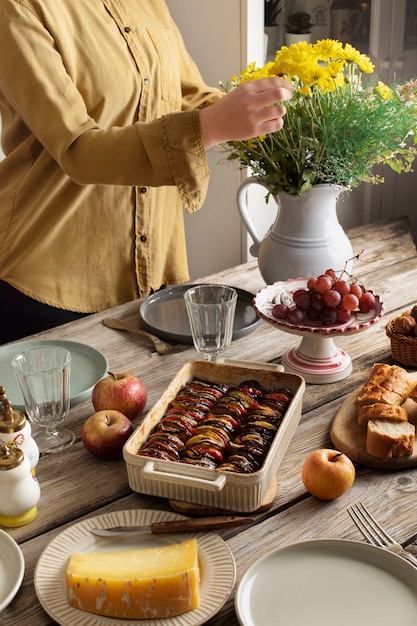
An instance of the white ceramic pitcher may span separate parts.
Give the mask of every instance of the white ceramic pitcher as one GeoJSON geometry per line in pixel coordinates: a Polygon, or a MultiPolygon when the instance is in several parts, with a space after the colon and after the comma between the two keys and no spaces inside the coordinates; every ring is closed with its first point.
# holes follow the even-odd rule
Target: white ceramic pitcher
{"type": "Polygon", "coordinates": [[[261,241],[252,222],[247,201],[247,190],[250,185],[257,184],[269,188],[256,177],[250,177],[243,182],[238,189],[237,198],[238,209],[249,234],[254,242],[250,252],[258,258],[259,270],[267,285],[282,280],[317,276],[327,269],[340,270],[351,270],[353,253],[351,244],[338,219],[336,207],[338,195],[345,190],[342,186],[322,184],[314,186],[311,191],[300,196],[290,194],[283,192],[276,197],[278,208],[277,217],[265,236],[261,241]]]}

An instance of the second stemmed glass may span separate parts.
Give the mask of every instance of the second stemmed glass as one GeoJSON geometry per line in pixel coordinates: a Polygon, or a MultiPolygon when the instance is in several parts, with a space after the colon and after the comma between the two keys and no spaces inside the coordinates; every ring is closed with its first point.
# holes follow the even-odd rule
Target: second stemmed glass
{"type": "Polygon", "coordinates": [[[230,345],[232,340],[234,320],[237,300],[237,293],[234,288],[223,285],[204,284],[192,287],[183,294],[189,319],[194,347],[210,361],[216,360],[230,345]]]}
{"type": "Polygon", "coordinates": [[[12,366],[22,392],[26,411],[31,422],[43,428],[44,432],[36,433],[35,439],[41,452],[46,453],[56,452],[65,448],[75,442],[75,435],[71,430],[57,428],[67,417],[70,406],[70,379],[71,357],[70,352],[60,347],[51,346],[47,347],[35,347],[16,355],[12,361],[12,366]]]}

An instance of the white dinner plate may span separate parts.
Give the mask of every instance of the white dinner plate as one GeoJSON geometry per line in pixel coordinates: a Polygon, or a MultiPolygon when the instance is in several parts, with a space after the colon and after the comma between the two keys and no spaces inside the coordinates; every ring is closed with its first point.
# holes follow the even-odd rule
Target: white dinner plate
{"type": "Polygon", "coordinates": [[[155,535],[130,538],[100,539],[90,534],[93,527],[108,527],[112,526],[150,524],[154,522],[184,518],[184,516],[168,512],[152,510],[128,510],[105,514],[79,522],[59,534],[47,547],[41,555],[37,563],[34,576],[36,594],[45,611],[61,626],[111,626],[115,625],[136,626],[197,626],[204,623],[220,609],[229,597],[235,582],[235,564],[233,556],[225,542],[216,533],[190,533],[155,535]],[[172,544],[195,536],[198,540],[199,560],[201,575],[201,598],[199,607],[180,616],[172,618],[149,620],[130,620],[108,618],[83,611],[70,606],[67,602],[65,572],[71,553],[128,549],[172,544]]]}
{"type": "Polygon", "coordinates": [[[240,582],[235,597],[236,612],[241,626],[390,626],[402,624],[417,626],[417,569],[398,556],[383,549],[362,543],[345,540],[317,540],[292,544],[270,552],[251,565],[240,582]]]}
{"type": "Polygon", "coordinates": [[[4,531],[0,529],[0,614],[10,603],[17,593],[21,585],[24,576],[25,566],[24,558],[21,550],[13,538],[4,531]]]}
{"type": "Polygon", "coordinates": [[[42,346],[57,346],[67,349],[71,354],[71,370],[70,383],[71,407],[90,399],[92,390],[95,384],[106,375],[109,367],[107,359],[101,352],[86,344],[71,341],[55,340],[26,340],[0,346],[0,382],[6,389],[6,395],[10,400],[14,409],[24,411],[24,404],[22,395],[14,373],[11,366],[11,362],[15,355],[31,348],[42,346]]]}

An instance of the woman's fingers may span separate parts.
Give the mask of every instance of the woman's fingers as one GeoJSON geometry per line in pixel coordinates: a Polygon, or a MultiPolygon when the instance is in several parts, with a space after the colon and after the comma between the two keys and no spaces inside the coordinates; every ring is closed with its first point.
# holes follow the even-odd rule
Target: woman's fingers
{"type": "Polygon", "coordinates": [[[249,139],[253,137],[280,130],[283,125],[283,117],[286,111],[284,103],[292,98],[293,86],[282,78],[266,78],[247,82],[240,85],[221,99],[215,104],[200,112],[200,122],[203,142],[207,150],[214,145],[228,141],[249,139]]]}
{"type": "Polygon", "coordinates": [[[238,86],[235,91],[245,88],[256,94],[260,97],[263,96],[267,99],[273,102],[290,100],[294,89],[292,84],[281,78],[276,77],[272,78],[260,79],[247,82],[238,86]]]}

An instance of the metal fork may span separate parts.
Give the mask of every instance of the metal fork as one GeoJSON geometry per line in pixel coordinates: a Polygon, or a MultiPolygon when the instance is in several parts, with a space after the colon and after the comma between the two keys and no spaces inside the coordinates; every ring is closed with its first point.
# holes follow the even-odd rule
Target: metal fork
{"type": "Polygon", "coordinates": [[[170,354],[182,351],[187,349],[187,346],[170,344],[163,341],[158,337],[147,331],[130,327],[120,320],[110,318],[106,318],[101,322],[106,326],[113,329],[122,330],[147,337],[148,339],[152,341],[156,351],[160,354],[170,354]]]}
{"type": "Polygon", "coordinates": [[[384,548],[402,557],[416,568],[417,566],[417,557],[408,552],[384,530],[369,512],[363,504],[360,502],[347,508],[347,512],[368,543],[384,548]]]}

